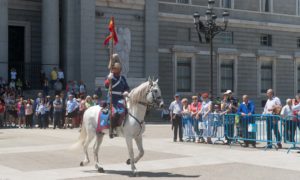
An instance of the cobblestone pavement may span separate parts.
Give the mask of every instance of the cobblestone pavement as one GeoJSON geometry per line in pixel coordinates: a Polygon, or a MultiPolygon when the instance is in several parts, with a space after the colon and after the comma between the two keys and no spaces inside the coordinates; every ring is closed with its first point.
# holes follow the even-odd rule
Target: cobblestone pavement
{"type": "MultiPolygon", "coordinates": [[[[251,180],[267,179],[278,180],[298,179],[300,175],[300,154],[294,152],[287,154],[287,149],[264,151],[264,148],[243,148],[237,145],[231,147],[223,145],[211,145],[182,142],[172,143],[172,134],[170,125],[163,125],[147,124],[144,139],[145,156],[136,165],[139,172],[139,179],[194,179],[213,180],[217,179],[234,180],[236,179],[251,180]]],[[[105,174],[98,173],[94,167],[92,152],[91,147],[89,152],[91,163],[84,167],[80,167],[79,164],[83,159],[83,154],[81,149],[72,151],[68,148],[77,140],[79,134],[78,129],[57,130],[49,129],[44,130],[36,129],[0,129],[0,180],[37,180],[70,179],[74,180],[81,179],[93,180],[100,179],[127,179],[132,178],[130,168],[124,163],[128,158],[127,150],[125,140],[121,137],[110,139],[106,136],[100,150],[100,161],[105,170],[105,174]]]]}

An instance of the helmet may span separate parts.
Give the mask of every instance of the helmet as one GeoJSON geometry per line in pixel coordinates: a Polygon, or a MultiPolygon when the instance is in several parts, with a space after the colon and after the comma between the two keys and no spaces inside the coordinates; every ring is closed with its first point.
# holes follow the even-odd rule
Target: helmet
{"type": "Polygon", "coordinates": [[[117,63],[114,63],[112,68],[115,68],[121,71],[122,69],[122,67],[120,63],[119,62],[115,62],[117,63]]]}

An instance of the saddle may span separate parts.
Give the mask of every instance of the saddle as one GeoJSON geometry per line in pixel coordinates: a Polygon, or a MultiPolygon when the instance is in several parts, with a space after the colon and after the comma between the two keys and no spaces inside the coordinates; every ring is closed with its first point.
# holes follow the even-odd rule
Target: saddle
{"type": "Polygon", "coordinates": [[[110,112],[109,107],[106,107],[104,108],[99,112],[98,119],[97,127],[96,132],[99,133],[103,132],[104,129],[109,129],[110,127],[110,123],[112,126],[112,128],[117,128],[115,127],[121,126],[126,117],[127,111],[123,105],[123,110],[122,107],[113,107],[112,110],[112,121],[110,118],[110,112]]]}

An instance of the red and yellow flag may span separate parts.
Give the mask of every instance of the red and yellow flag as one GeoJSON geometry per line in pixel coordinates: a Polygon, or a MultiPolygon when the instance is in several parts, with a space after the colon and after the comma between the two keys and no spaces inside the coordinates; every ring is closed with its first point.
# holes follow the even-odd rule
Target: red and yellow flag
{"type": "Polygon", "coordinates": [[[112,16],[109,23],[109,27],[110,35],[106,37],[105,42],[104,40],[104,45],[107,45],[110,39],[112,39],[115,46],[118,42],[118,39],[117,34],[115,30],[114,16],[113,18],[112,16]]]}

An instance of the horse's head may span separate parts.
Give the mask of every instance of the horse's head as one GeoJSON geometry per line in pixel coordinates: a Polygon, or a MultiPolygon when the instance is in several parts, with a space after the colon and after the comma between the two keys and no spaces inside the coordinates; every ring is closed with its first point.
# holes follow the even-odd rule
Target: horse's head
{"type": "Polygon", "coordinates": [[[153,104],[159,107],[160,108],[162,108],[164,106],[164,102],[162,98],[161,97],[161,91],[158,85],[158,79],[155,81],[154,81],[149,78],[148,80],[149,86],[149,87],[146,97],[147,101],[149,104],[153,104]]]}

